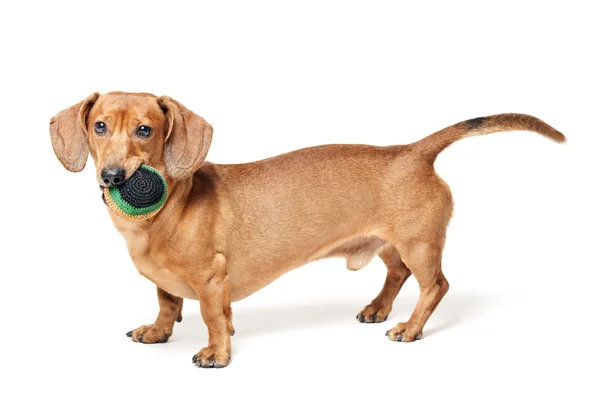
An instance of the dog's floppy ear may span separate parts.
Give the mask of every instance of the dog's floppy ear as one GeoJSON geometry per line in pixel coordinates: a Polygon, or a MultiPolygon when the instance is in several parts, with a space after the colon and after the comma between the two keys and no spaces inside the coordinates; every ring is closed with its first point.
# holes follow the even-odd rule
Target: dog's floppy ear
{"type": "Polygon", "coordinates": [[[188,109],[173,99],[167,96],[163,96],[158,99],[159,105],[165,113],[167,122],[167,133],[165,139],[164,154],[164,158],[167,174],[172,178],[178,180],[184,179],[190,176],[199,169],[207,154],[211,143],[213,130],[211,125],[205,120],[188,109]]]}
{"type": "Polygon", "coordinates": [[[72,172],[78,172],[84,169],[89,154],[88,141],[86,129],[87,119],[87,115],[100,94],[94,93],[84,100],[60,112],[50,120],[50,132],[53,149],[57,157],[65,168],[72,172]]]}

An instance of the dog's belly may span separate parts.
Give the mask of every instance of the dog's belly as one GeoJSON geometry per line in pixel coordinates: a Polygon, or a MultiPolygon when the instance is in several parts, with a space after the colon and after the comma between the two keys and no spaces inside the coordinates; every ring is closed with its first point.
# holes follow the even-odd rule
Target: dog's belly
{"type": "Polygon", "coordinates": [[[273,263],[257,265],[251,268],[241,268],[235,265],[229,270],[230,279],[231,301],[238,301],[254,293],[272,282],[284,274],[307,263],[320,259],[332,257],[342,257],[346,259],[347,268],[351,270],[359,270],[365,266],[389,244],[383,239],[373,235],[357,235],[348,239],[337,240],[325,245],[317,252],[308,256],[287,263],[282,260],[273,263]]]}

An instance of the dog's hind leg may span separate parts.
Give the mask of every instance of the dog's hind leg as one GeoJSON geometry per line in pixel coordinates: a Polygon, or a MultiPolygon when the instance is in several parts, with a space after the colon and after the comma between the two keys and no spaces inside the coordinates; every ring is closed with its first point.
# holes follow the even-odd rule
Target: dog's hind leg
{"type": "Polygon", "coordinates": [[[407,322],[398,324],[386,333],[390,340],[406,342],[411,342],[421,338],[424,325],[449,289],[449,285],[441,270],[441,264],[442,246],[436,243],[431,243],[420,241],[416,241],[403,247],[400,247],[404,261],[419,283],[420,291],[420,296],[417,304],[411,316],[407,322]]]}
{"type": "Polygon", "coordinates": [[[404,283],[411,274],[411,272],[403,262],[397,249],[390,244],[386,244],[385,248],[381,252],[379,256],[387,267],[387,275],[382,289],[378,296],[374,299],[358,313],[356,318],[361,322],[372,323],[385,321],[392,309],[393,302],[404,283]]]}

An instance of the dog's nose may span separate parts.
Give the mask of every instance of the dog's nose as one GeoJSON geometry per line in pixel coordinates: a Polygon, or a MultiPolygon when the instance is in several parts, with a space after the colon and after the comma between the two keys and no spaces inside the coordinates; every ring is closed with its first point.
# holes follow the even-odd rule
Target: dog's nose
{"type": "Polygon", "coordinates": [[[106,186],[115,186],[120,184],[124,182],[125,176],[125,169],[118,167],[108,167],[101,170],[101,178],[103,182],[106,186]]]}

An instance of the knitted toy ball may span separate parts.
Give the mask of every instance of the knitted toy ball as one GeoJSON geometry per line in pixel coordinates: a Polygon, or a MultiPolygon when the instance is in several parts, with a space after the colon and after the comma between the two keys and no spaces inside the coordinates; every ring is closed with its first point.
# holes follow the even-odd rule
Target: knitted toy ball
{"type": "Polygon", "coordinates": [[[128,179],[122,184],[104,189],[104,196],[107,204],[111,211],[123,218],[130,221],[139,221],[147,219],[158,213],[165,203],[167,196],[167,185],[163,176],[156,170],[146,165],[141,165],[141,167],[128,179]]]}

